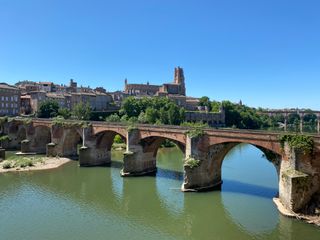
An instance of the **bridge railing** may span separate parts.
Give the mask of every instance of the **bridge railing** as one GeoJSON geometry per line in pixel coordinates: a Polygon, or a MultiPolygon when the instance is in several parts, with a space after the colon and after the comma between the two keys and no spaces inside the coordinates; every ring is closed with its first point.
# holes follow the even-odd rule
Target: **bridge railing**
{"type": "MultiPolygon", "coordinates": [[[[271,135],[278,135],[286,133],[292,133],[300,134],[300,132],[279,131],[273,130],[249,129],[240,129],[221,127],[206,127],[202,129],[206,132],[226,132],[231,133],[229,132],[238,133],[246,133],[265,134],[267,133],[271,135]]],[[[172,125],[166,125],[144,124],[133,124],[138,128],[143,128],[162,129],[164,128],[174,130],[183,131],[187,131],[193,129],[193,127],[182,126],[172,125]]],[[[103,126],[110,125],[122,127],[127,127],[129,123],[117,122],[94,121],[89,121],[90,123],[95,125],[98,126],[103,126]]],[[[54,120],[55,119],[49,118],[32,118],[33,121],[46,122],[50,122],[54,120]]],[[[312,136],[316,138],[320,138],[320,135],[316,133],[308,133],[304,132],[303,134],[312,136]]],[[[82,120],[65,119],[64,122],[78,122],[82,120]]],[[[22,119],[22,117],[18,117],[17,120],[22,119]]]]}

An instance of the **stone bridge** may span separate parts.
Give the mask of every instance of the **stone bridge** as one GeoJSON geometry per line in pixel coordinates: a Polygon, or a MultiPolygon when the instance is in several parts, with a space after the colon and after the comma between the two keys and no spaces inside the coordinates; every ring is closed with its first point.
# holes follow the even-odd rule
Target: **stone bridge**
{"type": "Polygon", "coordinates": [[[16,120],[6,123],[3,131],[12,139],[7,148],[21,148],[21,152],[45,153],[49,156],[73,157],[79,155],[79,166],[90,166],[107,165],[111,163],[111,149],[115,135],[120,135],[126,143],[127,148],[124,154],[122,176],[136,176],[156,173],[156,156],[158,150],[165,139],[171,140],[185,153],[184,180],[181,191],[197,191],[213,189],[221,185],[221,169],[223,160],[229,151],[238,144],[245,143],[253,145],[260,149],[269,161],[273,163],[278,172],[279,182],[279,199],[285,207],[294,211],[298,211],[306,205],[315,194],[320,194],[320,135],[313,135],[315,145],[313,153],[307,154],[292,149],[286,144],[282,149],[279,139],[279,133],[275,133],[263,131],[239,130],[205,129],[202,134],[191,137],[192,130],[186,127],[172,126],[139,125],[132,127],[119,123],[91,122],[85,126],[77,122],[67,121],[59,123],[44,119],[34,119],[30,122],[16,120]],[[78,148],[79,144],[83,147],[78,148]]]}

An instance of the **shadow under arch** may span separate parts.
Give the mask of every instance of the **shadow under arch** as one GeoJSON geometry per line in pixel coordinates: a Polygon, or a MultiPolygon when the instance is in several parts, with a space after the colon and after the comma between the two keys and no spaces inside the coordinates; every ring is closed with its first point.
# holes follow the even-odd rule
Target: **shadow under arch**
{"type": "Polygon", "coordinates": [[[119,135],[121,138],[125,143],[127,142],[126,137],[119,133],[115,131],[110,130],[106,130],[95,134],[96,140],[96,147],[99,148],[105,148],[109,151],[110,151],[114,142],[114,139],[116,135],[119,135]]]}
{"type": "Polygon", "coordinates": [[[68,129],[62,141],[62,153],[64,157],[78,157],[78,145],[82,144],[83,138],[82,139],[82,135],[77,129],[73,128],[69,128],[71,129],[68,129]]]}
{"type": "Polygon", "coordinates": [[[42,154],[46,153],[46,148],[47,144],[51,142],[51,128],[47,126],[36,126],[35,128],[35,132],[34,136],[32,143],[32,148],[34,148],[35,149],[37,153],[42,154]]]}
{"type": "MultiPolygon", "coordinates": [[[[110,166],[112,160],[112,156],[111,151],[112,153],[112,147],[115,142],[116,137],[119,136],[124,144],[127,142],[126,137],[122,135],[122,134],[115,131],[109,130],[104,130],[94,135],[94,145],[96,153],[100,156],[100,160],[102,155],[104,160],[104,165],[106,165],[110,166]]],[[[125,146],[121,146],[122,148],[125,146]]]]}
{"type": "Polygon", "coordinates": [[[163,143],[167,140],[171,141],[173,143],[184,153],[185,151],[185,143],[184,143],[172,138],[155,136],[151,136],[143,139],[141,139],[140,143],[143,147],[143,151],[146,152],[151,152],[153,153],[153,157],[156,157],[159,149],[163,143]]]}

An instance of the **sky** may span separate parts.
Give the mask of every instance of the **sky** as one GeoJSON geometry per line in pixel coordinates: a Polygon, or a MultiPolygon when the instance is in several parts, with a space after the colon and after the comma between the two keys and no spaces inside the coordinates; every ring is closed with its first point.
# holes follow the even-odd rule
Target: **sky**
{"type": "Polygon", "coordinates": [[[129,83],[141,83],[160,84],[173,81],[174,67],[181,66],[184,70],[188,95],[197,97],[208,96],[213,100],[228,100],[237,102],[241,99],[244,104],[255,107],[278,108],[310,108],[320,110],[320,0],[152,0],[0,0],[0,82],[15,83],[20,80],[49,81],[67,85],[72,77],[80,85],[93,87],[102,86],[109,91],[121,90],[124,86],[124,79],[127,78],[129,83]]]}

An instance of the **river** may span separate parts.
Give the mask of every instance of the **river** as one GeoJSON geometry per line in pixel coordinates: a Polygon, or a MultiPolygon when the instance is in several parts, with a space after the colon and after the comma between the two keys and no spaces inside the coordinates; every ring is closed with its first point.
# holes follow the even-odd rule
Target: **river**
{"type": "Polygon", "coordinates": [[[180,188],[183,180],[182,165],[183,154],[177,148],[159,149],[157,157],[158,172],[156,176],[121,178],[119,173],[122,166],[122,152],[112,152],[113,163],[111,167],[80,168],[75,160],[57,169],[51,170],[0,174],[0,239],[7,240],[48,240],[66,239],[70,240],[97,239],[201,239],[319,239],[320,229],[311,225],[281,216],[271,200],[278,192],[278,181],[276,171],[272,164],[262,157],[262,152],[251,145],[237,145],[225,158],[222,169],[223,183],[222,190],[202,193],[181,193],[180,188]]]}

